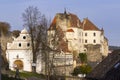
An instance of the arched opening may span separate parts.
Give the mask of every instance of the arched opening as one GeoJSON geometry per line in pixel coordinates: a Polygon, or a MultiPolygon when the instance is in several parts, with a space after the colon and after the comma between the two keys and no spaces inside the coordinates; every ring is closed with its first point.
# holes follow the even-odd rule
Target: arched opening
{"type": "Polygon", "coordinates": [[[20,70],[24,69],[23,68],[23,61],[19,60],[15,60],[14,63],[16,69],[16,67],[20,70]]]}

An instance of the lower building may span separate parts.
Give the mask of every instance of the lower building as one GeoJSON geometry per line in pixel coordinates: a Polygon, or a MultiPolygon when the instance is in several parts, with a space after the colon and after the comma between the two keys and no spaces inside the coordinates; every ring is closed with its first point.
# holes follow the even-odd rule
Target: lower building
{"type": "Polygon", "coordinates": [[[32,70],[32,66],[36,66],[36,70],[39,74],[41,71],[41,56],[39,55],[37,56],[37,60],[36,64],[34,63],[33,62],[33,55],[31,45],[31,40],[30,36],[27,31],[26,29],[23,29],[20,34],[21,35],[16,38],[14,38],[14,39],[11,43],[7,43],[6,57],[8,61],[9,65],[9,69],[14,70],[17,68],[21,71],[27,71],[31,72],[32,70]]]}

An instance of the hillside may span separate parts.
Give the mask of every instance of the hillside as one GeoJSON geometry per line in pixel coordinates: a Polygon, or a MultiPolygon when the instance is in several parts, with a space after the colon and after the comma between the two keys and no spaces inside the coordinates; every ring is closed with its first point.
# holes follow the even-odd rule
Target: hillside
{"type": "Polygon", "coordinates": [[[109,46],[109,50],[115,50],[120,49],[120,46],[109,46]]]}

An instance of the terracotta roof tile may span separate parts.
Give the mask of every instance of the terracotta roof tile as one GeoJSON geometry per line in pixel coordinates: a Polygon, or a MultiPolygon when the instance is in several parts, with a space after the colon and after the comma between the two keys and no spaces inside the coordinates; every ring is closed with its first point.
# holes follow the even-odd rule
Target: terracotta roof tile
{"type": "Polygon", "coordinates": [[[72,29],[68,29],[67,32],[74,32],[74,30],[72,29]]]}
{"type": "Polygon", "coordinates": [[[56,28],[56,23],[57,17],[55,16],[49,28],[47,29],[49,30],[53,30],[54,28],[55,26],[56,28]]]}
{"type": "Polygon", "coordinates": [[[85,18],[82,23],[84,28],[84,30],[95,30],[99,31],[100,29],[95,26],[89,19],[85,18]]]}
{"type": "Polygon", "coordinates": [[[82,24],[80,20],[75,14],[69,13],[70,17],[71,17],[70,21],[71,25],[71,27],[81,27],[82,24]]]}

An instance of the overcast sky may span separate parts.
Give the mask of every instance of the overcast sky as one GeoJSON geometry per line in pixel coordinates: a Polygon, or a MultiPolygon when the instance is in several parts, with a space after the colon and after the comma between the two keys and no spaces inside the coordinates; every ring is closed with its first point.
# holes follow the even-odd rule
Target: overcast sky
{"type": "Polygon", "coordinates": [[[77,15],[81,21],[85,18],[88,17],[88,19],[92,21],[95,25],[99,27],[100,29],[103,28],[105,32],[105,36],[108,38],[109,42],[110,45],[119,46],[120,46],[120,0],[0,0],[0,21],[4,21],[9,23],[11,26],[11,30],[17,30],[15,29],[21,30],[23,29],[23,25],[22,14],[27,7],[29,6],[33,6],[38,7],[42,14],[44,14],[49,18],[51,18],[52,20],[56,13],[60,13],[64,12],[65,7],[67,11],[68,12],[73,13],[77,15]]]}

